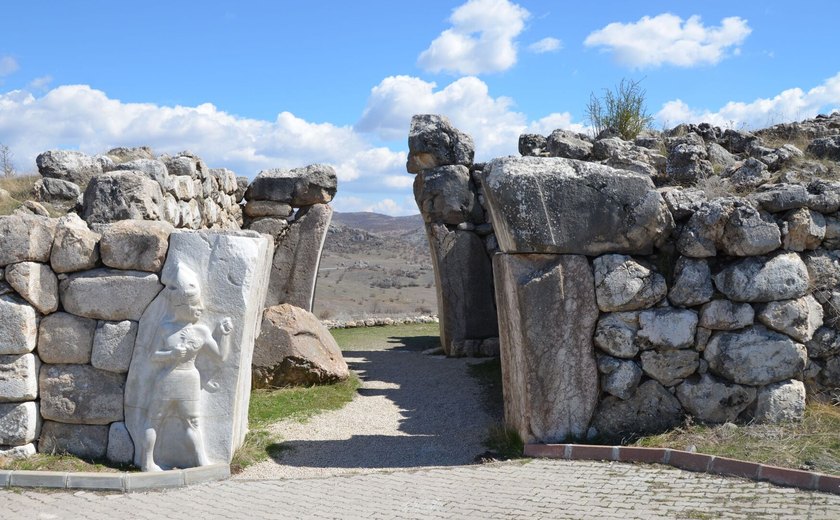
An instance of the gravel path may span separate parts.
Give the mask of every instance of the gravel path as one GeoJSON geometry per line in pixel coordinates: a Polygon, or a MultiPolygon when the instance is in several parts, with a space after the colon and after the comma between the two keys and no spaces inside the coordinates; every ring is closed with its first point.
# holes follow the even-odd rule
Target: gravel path
{"type": "Polygon", "coordinates": [[[360,376],[362,383],[358,396],[342,409],[321,414],[305,422],[283,421],[272,426],[271,431],[279,436],[289,448],[275,460],[271,459],[249,467],[235,479],[263,479],[320,477],[351,473],[364,473],[386,469],[409,468],[471,464],[485,449],[482,444],[491,426],[501,422],[501,406],[490,411],[483,400],[481,386],[468,372],[469,365],[484,360],[448,359],[442,356],[422,354],[418,348],[401,342],[343,351],[349,366],[360,376]]]}

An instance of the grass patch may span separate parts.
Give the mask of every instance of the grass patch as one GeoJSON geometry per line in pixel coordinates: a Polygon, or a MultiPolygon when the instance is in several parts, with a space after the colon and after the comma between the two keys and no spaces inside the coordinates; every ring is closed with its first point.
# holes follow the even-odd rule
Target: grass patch
{"type": "Polygon", "coordinates": [[[524,443],[518,432],[511,428],[504,426],[498,425],[490,428],[487,439],[483,443],[486,448],[499,456],[502,460],[522,458],[524,450],[524,443]]]}
{"type": "Polygon", "coordinates": [[[641,438],[630,445],[646,447],[657,447],[688,450],[693,446],[700,453],[733,458],[784,467],[834,474],[840,474],[840,407],[826,403],[813,402],[807,406],[804,421],[777,425],[751,424],[742,426],[722,425],[707,426],[687,423],[681,427],[665,433],[641,438]]]}
{"type": "Polygon", "coordinates": [[[439,326],[436,322],[426,324],[406,324],[402,325],[333,329],[329,330],[343,351],[365,348],[378,347],[384,348],[397,343],[405,344],[410,350],[423,350],[440,346],[439,333],[439,326]]]}
{"type": "Polygon", "coordinates": [[[8,192],[10,196],[4,197],[0,196],[0,215],[9,215],[16,209],[21,206],[24,201],[32,198],[32,190],[36,181],[41,177],[38,175],[28,175],[26,176],[17,176],[6,178],[0,178],[0,188],[8,192]]]}
{"type": "MultiPolygon", "coordinates": [[[[501,405],[503,401],[501,362],[499,358],[493,358],[487,361],[468,365],[469,374],[478,382],[482,390],[481,395],[482,404],[490,413],[495,415],[500,412],[501,405]]],[[[490,427],[483,444],[494,456],[492,458],[501,460],[522,458],[524,449],[524,443],[517,431],[502,424],[490,427]]]]}
{"type": "Polygon", "coordinates": [[[107,460],[89,459],[82,459],[71,455],[39,453],[31,457],[24,459],[7,459],[0,456],[0,469],[9,470],[24,470],[70,472],[100,472],[104,473],[136,470],[135,466],[118,464],[107,460]]]}

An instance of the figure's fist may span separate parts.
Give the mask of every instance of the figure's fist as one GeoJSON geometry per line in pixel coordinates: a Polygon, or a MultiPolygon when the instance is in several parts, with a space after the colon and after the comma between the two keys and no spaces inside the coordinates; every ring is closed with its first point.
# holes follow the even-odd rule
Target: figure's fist
{"type": "Polygon", "coordinates": [[[176,358],[181,359],[185,357],[187,353],[187,348],[182,345],[178,346],[174,348],[174,353],[176,358]]]}
{"type": "Polygon", "coordinates": [[[233,329],[233,324],[231,318],[227,317],[227,318],[222,319],[219,325],[221,330],[222,334],[227,335],[231,333],[233,329]]]}

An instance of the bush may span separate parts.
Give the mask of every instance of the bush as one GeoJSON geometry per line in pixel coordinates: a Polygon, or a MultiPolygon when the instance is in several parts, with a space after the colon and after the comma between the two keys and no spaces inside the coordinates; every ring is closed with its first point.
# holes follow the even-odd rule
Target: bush
{"type": "Polygon", "coordinates": [[[625,140],[632,140],[651,125],[653,118],[646,113],[645,98],[646,92],[640,86],[640,82],[622,79],[613,91],[604,88],[604,95],[601,99],[591,92],[589,103],[586,107],[586,114],[589,121],[592,125],[596,136],[607,129],[612,129],[618,132],[619,136],[625,140]]]}

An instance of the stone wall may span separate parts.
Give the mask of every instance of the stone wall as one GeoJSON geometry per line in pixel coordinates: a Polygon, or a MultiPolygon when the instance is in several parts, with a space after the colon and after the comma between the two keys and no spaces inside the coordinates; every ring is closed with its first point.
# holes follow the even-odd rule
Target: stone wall
{"type": "MultiPolygon", "coordinates": [[[[605,133],[597,139],[558,130],[548,137],[525,135],[519,140],[523,158],[501,158],[474,169],[500,250],[493,259],[500,332],[506,420],[528,442],[552,442],[597,436],[611,439],[664,430],[679,424],[689,415],[702,422],[797,420],[802,417],[806,396],[835,391],[840,385],[840,224],[840,183],[824,180],[837,169],[829,150],[840,125],[840,115],[800,124],[810,132],[776,128],[754,134],[716,129],[708,125],[684,126],[667,135],[644,135],[631,144],[605,133]],[[787,137],[805,135],[804,151],[777,139],[782,130],[787,137]]],[[[449,130],[426,139],[438,143],[451,143],[449,130]]]]}

